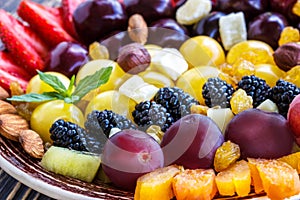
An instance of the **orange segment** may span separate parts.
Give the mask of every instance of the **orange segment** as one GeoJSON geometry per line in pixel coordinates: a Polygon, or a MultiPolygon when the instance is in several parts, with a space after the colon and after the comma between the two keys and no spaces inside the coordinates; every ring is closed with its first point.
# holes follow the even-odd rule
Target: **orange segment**
{"type": "Polygon", "coordinates": [[[226,195],[233,196],[236,192],[238,196],[242,197],[246,196],[250,193],[251,183],[251,176],[250,169],[247,162],[243,160],[237,162],[228,168],[224,170],[217,174],[216,179],[216,183],[218,190],[221,195],[226,195]]]}
{"type": "Polygon", "coordinates": [[[173,199],[174,195],[172,188],[172,180],[175,175],[180,172],[180,167],[175,165],[173,165],[166,167],[157,169],[138,178],[136,187],[134,197],[135,200],[154,200],[152,199],[168,200],[173,199]]]}
{"type": "Polygon", "coordinates": [[[213,170],[211,169],[198,169],[192,170],[186,169],[188,170],[183,171],[175,176],[172,183],[173,187],[173,190],[177,200],[207,200],[212,199],[215,195],[217,191],[217,190],[215,182],[215,174],[213,170]]]}
{"type": "Polygon", "coordinates": [[[282,199],[298,194],[300,191],[300,182],[298,174],[296,170],[286,163],[278,160],[255,159],[248,159],[252,166],[254,166],[257,170],[261,180],[263,188],[267,195],[271,199],[282,199]]]}
{"type": "Polygon", "coordinates": [[[299,169],[300,163],[300,152],[295,152],[297,153],[293,153],[286,156],[284,156],[278,159],[279,160],[284,162],[288,164],[292,167],[297,170],[298,174],[300,174],[300,167],[299,169]]]}

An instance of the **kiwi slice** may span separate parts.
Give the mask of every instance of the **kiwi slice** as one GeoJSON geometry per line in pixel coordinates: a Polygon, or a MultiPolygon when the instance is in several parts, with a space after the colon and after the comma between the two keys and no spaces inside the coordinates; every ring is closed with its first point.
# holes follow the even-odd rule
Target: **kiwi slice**
{"type": "Polygon", "coordinates": [[[43,157],[40,164],[46,169],[55,173],[82,180],[88,182],[92,181],[96,175],[100,165],[101,161],[100,155],[95,154],[87,152],[76,151],[61,147],[51,146],[46,152],[43,157]]]}

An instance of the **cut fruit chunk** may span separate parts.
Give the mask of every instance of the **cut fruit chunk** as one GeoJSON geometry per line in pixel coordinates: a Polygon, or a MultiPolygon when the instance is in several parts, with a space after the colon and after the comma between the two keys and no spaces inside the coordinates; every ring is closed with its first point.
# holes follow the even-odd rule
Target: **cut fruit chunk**
{"type": "Polygon", "coordinates": [[[153,200],[151,199],[167,200],[171,199],[175,196],[174,195],[172,188],[172,181],[174,176],[180,172],[180,167],[176,165],[172,165],[167,167],[157,169],[152,172],[149,173],[140,177],[137,181],[137,185],[135,191],[134,199],[137,200],[153,200]]]}
{"type": "Polygon", "coordinates": [[[41,161],[41,165],[46,169],[55,173],[74,178],[79,179],[83,181],[90,182],[93,180],[96,175],[101,162],[100,156],[95,154],[84,152],[77,151],[55,146],[51,146],[46,152],[43,157],[41,161]]]}
{"type": "Polygon", "coordinates": [[[269,99],[267,99],[261,103],[257,108],[262,110],[270,112],[274,112],[278,113],[279,112],[278,109],[277,105],[272,101],[269,99]]]}
{"type": "Polygon", "coordinates": [[[298,174],[300,174],[300,152],[296,152],[291,154],[290,154],[286,156],[284,156],[278,159],[280,161],[284,162],[288,164],[292,167],[297,170],[298,174]]]}
{"type": "Polygon", "coordinates": [[[187,199],[192,200],[201,199],[206,200],[212,199],[215,195],[217,191],[217,189],[215,181],[215,172],[211,169],[195,169],[193,170],[187,169],[178,174],[174,177],[172,185],[173,185],[174,194],[175,194],[177,200],[183,200],[187,199]]]}
{"type": "Polygon", "coordinates": [[[231,13],[231,14],[220,17],[219,22],[219,26],[220,34],[223,46],[224,46],[225,50],[229,50],[231,47],[240,42],[245,41],[246,41],[247,37],[246,23],[245,20],[243,12],[239,12],[237,13],[231,13]]]}
{"type": "Polygon", "coordinates": [[[176,13],[176,19],[178,22],[179,23],[185,25],[191,25],[197,22],[201,19],[207,15],[208,15],[212,8],[212,4],[210,0],[188,0],[180,7],[179,7],[176,13]]]}
{"type": "Polygon", "coordinates": [[[207,116],[211,118],[218,126],[224,135],[227,125],[234,116],[230,108],[208,108],[207,112],[207,116]]]}
{"type": "Polygon", "coordinates": [[[221,195],[227,195],[231,196],[235,194],[236,193],[239,197],[243,197],[248,195],[250,193],[251,183],[251,176],[250,169],[247,162],[243,160],[237,162],[228,168],[220,172],[216,177],[216,183],[218,190],[221,195]]]}
{"type": "Polygon", "coordinates": [[[256,193],[260,191],[264,190],[270,199],[282,199],[298,194],[300,191],[300,182],[298,174],[296,170],[286,163],[278,160],[257,159],[248,158],[250,168],[252,177],[253,178],[255,191],[256,193]]]}

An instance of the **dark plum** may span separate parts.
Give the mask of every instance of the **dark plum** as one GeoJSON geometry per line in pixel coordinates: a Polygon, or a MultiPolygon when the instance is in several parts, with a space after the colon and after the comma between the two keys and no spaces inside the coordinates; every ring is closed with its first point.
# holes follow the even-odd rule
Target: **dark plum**
{"type": "Polygon", "coordinates": [[[229,123],[225,132],[225,140],[230,140],[230,141],[239,145],[241,152],[241,157],[245,159],[249,157],[254,158],[264,158],[268,159],[277,158],[290,154],[292,150],[294,141],[293,134],[289,127],[286,119],[281,115],[277,113],[273,112],[268,112],[257,109],[248,109],[236,115],[229,123]]]}
{"type": "Polygon", "coordinates": [[[141,176],[158,168],[163,167],[164,163],[164,158],[162,150],[160,146],[153,137],[144,132],[136,130],[130,129],[126,129],[117,133],[111,137],[109,139],[105,144],[104,149],[102,156],[102,168],[105,173],[112,182],[117,186],[123,189],[133,191],[135,187],[137,179],[141,176]]]}
{"type": "Polygon", "coordinates": [[[248,25],[248,39],[253,40],[259,40],[267,43],[274,49],[278,47],[278,41],[280,37],[280,35],[283,29],[287,26],[288,26],[288,22],[286,18],[281,14],[273,12],[266,12],[259,15],[252,20],[248,25]]]}
{"type": "Polygon", "coordinates": [[[268,9],[268,0],[254,0],[256,1],[248,0],[217,0],[216,3],[216,10],[221,11],[227,13],[242,11],[244,14],[247,21],[248,19],[248,21],[258,15],[264,12],[268,9]]]}
{"type": "Polygon", "coordinates": [[[213,164],[214,156],[217,148],[224,142],[224,138],[221,131],[215,123],[208,117],[203,115],[197,114],[191,114],[183,117],[174,123],[165,133],[162,140],[161,144],[164,154],[165,161],[165,165],[176,164],[184,166],[186,168],[192,169],[201,168],[211,168],[213,164]]]}
{"type": "Polygon", "coordinates": [[[61,42],[53,49],[52,49],[46,62],[46,71],[54,71],[62,73],[67,76],[70,77],[75,74],[76,74],[80,67],[87,63],[89,59],[88,56],[88,52],[85,47],[77,43],[69,42],[61,42]]]}
{"type": "Polygon", "coordinates": [[[104,36],[116,30],[126,30],[127,26],[127,16],[124,8],[121,3],[115,0],[87,0],[79,5],[76,9],[73,14],[73,18],[75,29],[81,41],[86,45],[88,45],[95,41],[97,41],[104,36]]]}
{"type": "Polygon", "coordinates": [[[175,8],[173,4],[172,0],[123,0],[123,4],[125,5],[128,15],[132,15],[137,13],[142,15],[148,24],[159,19],[164,18],[170,18],[174,17],[175,12],[175,8]]]}
{"type": "Polygon", "coordinates": [[[220,17],[225,16],[226,14],[222,12],[217,11],[213,11],[205,17],[200,20],[199,22],[194,25],[193,30],[193,34],[194,36],[201,35],[206,35],[211,37],[221,43],[221,40],[219,30],[219,21],[220,17]]]}
{"type": "Polygon", "coordinates": [[[175,20],[171,18],[163,18],[165,19],[160,19],[151,23],[150,26],[150,27],[154,27],[170,29],[176,31],[177,31],[182,34],[189,35],[189,33],[186,27],[181,25],[175,20]]]}
{"type": "Polygon", "coordinates": [[[290,22],[290,23],[297,24],[299,21],[300,23],[300,17],[294,14],[292,10],[293,8],[293,7],[297,1],[298,0],[270,0],[270,6],[272,11],[280,13],[286,16],[290,22]]]}

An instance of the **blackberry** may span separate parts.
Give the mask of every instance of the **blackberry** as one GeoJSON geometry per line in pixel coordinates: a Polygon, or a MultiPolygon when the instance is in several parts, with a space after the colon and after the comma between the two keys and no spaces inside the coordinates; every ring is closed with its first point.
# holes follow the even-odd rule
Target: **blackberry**
{"type": "Polygon", "coordinates": [[[205,104],[209,107],[219,106],[222,108],[230,108],[230,100],[234,92],[234,88],[229,84],[217,77],[215,78],[209,78],[203,86],[202,89],[202,95],[205,100],[205,104]]]}
{"type": "Polygon", "coordinates": [[[109,135],[112,128],[118,128],[122,130],[125,129],[137,129],[137,128],[130,120],[123,116],[113,112],[114,111],[109,110],[97,111],[99,110],[95,110],[88,114],[87,119],[85,123],[85,128],[90,132],[99,132],[103,134],[109,139],[109,135]]]}
{"type": "Polygon", "coordinates": [[[278,80],[276,83],[276,84],[270,91],[269,97],[277,106],[280,114],[286,118],[289,107],[290,104],[295,97],[297,95],[300,93],[300,89],[295,85],[289,82],[282,80],[278,80]]]}
{"type": "Polygon", "coordinates": [[[50,137],[53,141],[53,145],[56,146],[63,147],[75,150],[82,151],[88,151],[86,147],[87,142],[85,137],[86,133],[86,131],[82,128],[78,126],[78,125],[71,122],[65,121],[61,119],[55,121],[50,128],[50,137]]]}
{"type": "Polygon", "coordinates": [[[170,113],[174,120],[175,121],[186,115],[190,114],[190,109],[193,104],[199,104],[199,102],[190,95],[186,93],[181,89],[176,87],[164,87],[159,89],[157,93],[155,95],[153,100],[157,103],[160,104],[166,108],[168,113],[170,113]]]}
{"type": "Polygon", "coordinates": [[[241,80],[238,83],[237,89],[243,89],[247,94],[248,95],[252,97],[253,101],[253,107],[257,107],[258,106],[264,101],[268,98],[270,90],[270,86],[266,83],[266,81],[254,75],[249,75],[251,76],[243,76],[241,80]]]}
{"type": "Polygon", "coordinates": [[[132,113],[135,123],[145,131],[149,126],[154,125],[158,125],[164,133],[167,130],[174,121],[174,120],[170,113],[168,113],[166,108],[159,104],[153,101],[145,101],[140,103],[135,106],[135,110],[132,113]]]}

